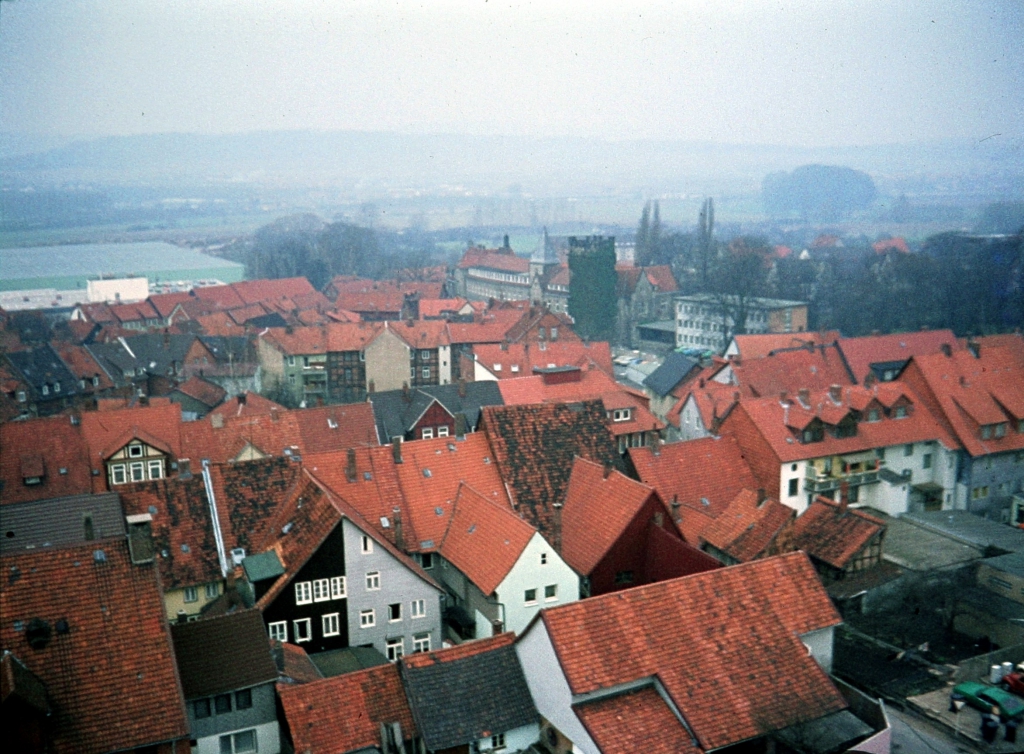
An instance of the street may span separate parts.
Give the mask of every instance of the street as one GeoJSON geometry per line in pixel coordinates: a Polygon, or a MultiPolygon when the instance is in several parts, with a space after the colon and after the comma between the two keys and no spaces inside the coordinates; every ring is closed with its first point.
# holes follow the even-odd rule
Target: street
{"type": "Polygon", "coordinates": [[[892,726],[892,754],[973,754],[982,750],[964,738],[956,739],[945,729],[913,713],[901,711],[892,706],[887,705],[886,710],[892,726]]]}

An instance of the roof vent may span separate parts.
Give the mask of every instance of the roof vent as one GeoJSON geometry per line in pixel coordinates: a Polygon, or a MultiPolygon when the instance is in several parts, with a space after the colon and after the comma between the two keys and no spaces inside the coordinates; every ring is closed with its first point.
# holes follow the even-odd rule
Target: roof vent
{"type": "Polygon", "coordinates": [[[430,469],[425,468],[424,470],[423,468],[423,476],[427,478],[428,478],[432,477],[432,473],[430,469]]]}
{"type": "Polygon", "coordinates": [[[241,565],[246,556],[246,552],[245,548],[238,547],[240,548],[233,548],[231,551],[232,564],[236,566],[241,565]]]}
{"type": "Polygon", "coordinates": [[[444,512],[442,507],[437,506],[439,507],[435,507],[434,511],[437,516],[442,516],[444,512]]]}
{"type": "Polygon", "coordinates": [[[106,563],[107,559],[105,551],[101,549],[96,549],[93,554],[93,559],[95,564],[106,563]]]}
{"type": "Polygon", "coordinates": [[[288,534],[291,530],[293,526],[293,522],[287,522],[282,528],[282,534],[288,534]]]}
{"type": "Polygon", "coordinates": [[[385,529],[390,528],[390,522],[388,518],[386,517],[380,517],[380,521],[381,527],[385,529]]]}

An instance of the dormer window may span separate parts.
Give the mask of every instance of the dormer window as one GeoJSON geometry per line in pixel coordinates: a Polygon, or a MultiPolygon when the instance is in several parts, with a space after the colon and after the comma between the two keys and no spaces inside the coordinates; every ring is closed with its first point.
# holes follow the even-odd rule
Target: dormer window
{"type": "Polygon", "coordinates": [[[867,416],[867,422],[876,422],[880,420],[880,413],[877,408],[873,408],[868,411],[867,416]]]}
{"type": "Polygon", "coordinates": [[[61,386],[60,382],[55,382],[53,388],[55,393],[59,393],[61,390],[61,386]]]}
{"type": "Polygon", "coordinates": [[[1004,437],[1006,433],[1006,423],[1000,423],[995,425],[994,432],[994,437],[999,438],[1004,437]]]}
{"type": "Polygon", "coordinates": [[[41,386],[41,394],[45,396],[49,395],[50,389],[49,391],[49,387],[46,383],[41,386]]]}
{"type": "Polygon", "coordinates": [[[132,444],[128,446],[128,456],[132,458],[138,458],[143,457],[144,454],[142,444],[132,444]]]}
{"type": "Polygon", "coordinates": [[[907,417],[907,407],[903,405],[895,406],[893,413],[894,418],[899,419],[907,417]]]}
{"type": "Polygon", "coordinates": [[[993,429],[993,425],[983,425],[981,428],[981,438],[985,440],[991,439],[993,429]]]}
{"type": "Polygon", "coordinates": [[[620,422],[629,421],[631,418],[631,409],[626,408],[624,409],[617,409],[612,412],[612,417],[614,422],[620,422]]]}
{"type": "Polygon", "coordinates": [[[802,443],[810,443],[822,441],[824,438],[824,427],[819,424],[806,428],[802,434],[802,443]]]}

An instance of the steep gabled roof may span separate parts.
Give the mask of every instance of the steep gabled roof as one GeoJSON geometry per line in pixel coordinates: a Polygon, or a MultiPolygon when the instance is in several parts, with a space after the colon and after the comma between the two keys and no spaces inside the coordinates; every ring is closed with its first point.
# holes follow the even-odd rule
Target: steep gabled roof
{"type": "Polygon", "coordinates": [[[407,320],[403,323],[391,323],[390,329],[412,349],[433,349],[450,345],[450,338],[448,332],[448,323],[444,321],[425,320],[407,320]]]}
{"type": "Polygon", "coordinates": [[[864,380],[871,372],[871,365],[886,362],[894,362],[903,363],[915,356],[940,353],[943,346],[959,351],[962,347],[951,330],[947,329],[882,335],[874,335],[840,339],[838,344],[858,384],[863,384],[864,380]]]}
{"type": "Polygon", "coordinates": [[[656,678],[679,709],[704,751],[730,745],[843,709],[847,703],[798,637],[806,633],[836,625],[841,621],[804,553],[794,553],[609,594],[542,611],[541,617],[571,691],[576,696],[656,678]]]}
{"type": "Polygon", "coordinates": [[[369,396],[373,414],[376,418],[377,436],[385,443],[395,436],[403,436],[414,427],[427,409],[436,401],[452,416],[461,413],[465,414],[467,431],[474,431],[479,421],[481,407],[488,405],[502,405],[503,401],[497,384],[493,381],[445,385],[425,386],[408,390],[394,390],[375,393],[369,396]]]}
{"type": "Polygon", "coordinates": [[[529,271],[529,259],[515,255],[511,249],[485,249],[472,247],[467,249],[462,258],[457,264],[457,268],[464,269],[481,268],[506,272],[525,274],[529,271]]]}
{"type": "Polygon", "coordinates": [[[250,280],[233,283],[231,287],[242,301],[246,304],[250,304],[312,294],[317,292],[305,277],[287,278],[250,280]]]}
{"type": "Polygon", "coordinates": [[[285,407],[266,398],[257,393],[247,392],[241,395],[232,397],[212,410],[207,416],[208,421],[214,415],[219,415],[225,418],[258,415],[269,415],[271,410],[286,411],[285,407]]]}
{"type": "Polygon", "coordinates": [[[846,506],[818,496],[797,519],[792,530],[792,546],[802,550],[812,557],[842,570],[854,556],[875,537],[886,530],[886,525],[883,521],[860,510],[850,509],[846,506]]]}
{"type": "Polygon", "coordinates": [[[54,752],[103,752],[129,750],[189,736],[189,727],[156,572],[152,565],[132,565],[126,539],[93,541],[81,546],[36,551],[3,559],[4,572],[18,577],[6,579],[0,595],[0,647],[13,653],[44,683],[57,712],[53,719],[54,752]],[[43,649],[32,649],[28,642],[30,623],[36,618],[47,622],[51,636],[43,649]]]}
{"type": "Polygon", "coordinates": [[[77,396],[79,392],[78,380],[51,345],[47,344],[36,348],[8,353],[7,357],[10,363],[27,384],[31,386],[36,393],[35,400],[58,399],[77,396]],[[47,395],[41,394],[45,386],[47,395]]]}
{"type": "Polygon", "coordinates": [[[680,353],[672,352],[666,356],[661,365],[644,380],[644,385],[657,395],[663,398],[667,395],[700,365],[697,362],[680,353]]]}
{"type": "Polygon", "coordinates": [[[414,719],[428,750],[436,751],[469,743],[540,721],[513,644],[514,634],[502,634],[448,649],[412,655],[402,660],[401,673],[414,719]]]}
{"type": "Polygon", "coordinates": [[[212,408],[220,404],[228,393],[221,386],[197,376],[193,376],[176,387],[177,391],[200,402],[204,405],[212,408]]]}
{"type": "Polygon", "coordinates": [[[276,680],[278,672],[270,651],[261,614],[255,610],[241,610],[236,612],[199,621],[172,625],[171,630],[182,685],[186,699],[193,699],[247,688],[276,680]]]}
{"type": "Polygon", "coordinates": [[[816,345],[833,343],[842,337],[838,329],[819,332],[744,334],[735,335],[730,346],[735,346],[740,356],[745,359],[763,358],[773,351],[806,347],[810,344],[816,345]]]}
{"type": "Polygon", "coordinates": [[[150,441],[170,454],[173,461],[181,456],[180,428],[182,424],[180,404],[151,401],[150,405],[86,412],[81,415],[81,430],[89,449],[89,461],[92,468],[102,470],[104,461],[134,437],[150,441]]]}
{"type": "Polygon", "coordinates": [[[534,528],[514,514],[509,508],[486,498],[463,483],[459,488],[445,534],[439,549],[441,555],[467,577],[487,596],[491,596],[518,561],[529,542],[537,532],[534,528]]]}
{"type": "Polygon", "coordinates": [[[381,725],[398,722],[404,738],[415,737],[418,733],[396,664],[388,664],[299,685],[278,684],[277,689],[296,751],[314,751],[320,754],[347,754],[351,752],[376,750],[381,747],[381,725]]]}
{"type": "Polygon", "coordinates": [[[815,391],[824,390],[833,385],[845,386],[855,384],[841,352],[833,345],[820,345],[815,348],[778,349],[761,358],[733,360],[717,372],[714,379],[738,389],[743,397],[760,397],[778,394],[783,391],[795,392],[803,388],[815,391]]]}
{"type": "Polygon", "coordinates": [[[628,478],[616,470],[608,473],[602,465],[577,457],[573,465],[561,517],[561,556],[580,575],[589,576],[652,496],[662,503],[653,488],[628,478]]]}
{"type": "Polygon", "coordinates": [[[482,424],[492,447],[499,470],[509,489],[515,511],[537,529],[557,548],[560,536],[556,507],[564,502],[574,458],[578,456],[622,470],[623,466],[605,422],[605,409],[599,401],[588,401],[576,404],[552,404],[521,406],[486,407],[482,424]]]}
{"type": "Polygon", "coordinates": [[[478,344],[473,347],[474,356],[482,365],[500,379],[512,377],[532,376],[534,368],[547,368],[569,366],[577,366],[588,369],[592,364],[611,376],[612,366],[610,347],[606,341],[585,342],[577,340],[559,341],[553,342],[534,343],[478,344]]]}
{"type": "Polygon", "coordinates": [[[661,293],[670,293],[675,292],[679,289],[677,283],[669,265],[656,265],[643,268],[644,275],[655,290],[661,293]]]}
{"type": "Polygon", "coordinates": [[[88,448],[76,417],[57,416],[0,423],[0,504],[64,497],[92,492],[92,486],[88,448]],[[41,465],[44,473],[39,484],[25,484],[26,477],[30,477],[28,465],[41,465]]]}
{"type": "Polygon", "coordinates": [[[759,501],[759,494],[753,490],[744,489],[734,499],[700,534],[701,540],[740,562],[746,562],[765,555],[776,538],[791,521],[795,514],[793,509],[771,498],[765,498],[759,501]]]}
{"type": "Polygon", "coordinates": [[[573,710],[603,754],[631,754],[642,751],[646,754],[704,754],[694,743],[690,733],[659,693],[654,684],[639,689],[573,705],[573,710]]]}

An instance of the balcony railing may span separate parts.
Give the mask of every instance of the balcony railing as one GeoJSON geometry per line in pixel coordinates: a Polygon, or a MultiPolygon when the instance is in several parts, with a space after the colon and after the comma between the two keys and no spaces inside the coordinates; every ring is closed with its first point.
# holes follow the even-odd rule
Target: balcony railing
{"type": "Polygon", "coordinates": [[[808,474],[806,481],[806,491],[814,493],[827,492],[838,488],[845,482],[850,486],[859,486],[865,484],[878,483],[878,470],[865,471],[836,476],[829,474],[808,474]]]}

